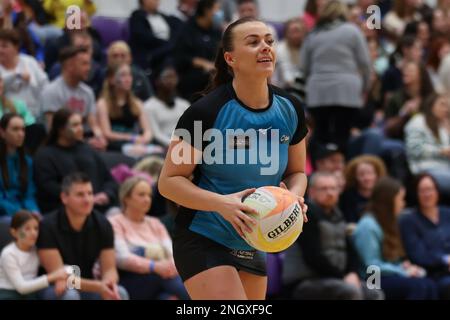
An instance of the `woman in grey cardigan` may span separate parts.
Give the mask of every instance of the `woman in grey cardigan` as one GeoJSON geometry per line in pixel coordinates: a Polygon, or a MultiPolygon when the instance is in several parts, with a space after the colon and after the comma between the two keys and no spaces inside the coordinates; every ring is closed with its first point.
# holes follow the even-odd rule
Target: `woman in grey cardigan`
{"type": "Polygon", "coordinates": [[[433,94],[424,101],[421,107],[421,113],[416,115],[409,121],[405,127],[405,134],[406,152],[410,169],[413,174],[418,174],[424,172],[431,174],[436,180],[440,188],[441,194],[446,201],[450,199],[450,133],[448,127],[448,119],[450,112],[450,106],[447,96],[433,94]]]}
{"type": "Polygon", "coordinates": [[[362,33],[357,26],[347,22],[347,9],[346,5],[336,0],[332,0],[326,5],[319,18],[316,28],[307,36],[301,51],[301,66],[307,80],[306,92],[308,109],[315,120],[316,125],[313,140],[320,143],[335,142],[345,151],[349,135],[359,109],[363,107],[363,94],[369,88],[370,76],[370,57],[367,43],[362,33]]]}

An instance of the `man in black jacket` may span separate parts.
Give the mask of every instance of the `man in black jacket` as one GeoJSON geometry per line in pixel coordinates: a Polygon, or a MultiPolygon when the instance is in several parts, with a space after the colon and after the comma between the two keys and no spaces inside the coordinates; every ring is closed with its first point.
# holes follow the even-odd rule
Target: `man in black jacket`
{"type": "Polygon", "coordinates": [[[174,45],[174,41],[176,36],[174,28],[174,19],[158,12],[159,1],[151,0],[139,0],[140,8],[134,11],[129,19],[130,45],[133,56],[133,61],[148,73],[155,67],[171,57],[174,45]]]}
{"type": "Polygon", "coordinates": [[[321,173],[311,176],[309,188],[309,199],[308,222],[304,227],[303,232],[297,241],[303,258],[304,268],[309,270],[303,280],[295,288],[292,293],[295,299],[378,299],[382,297],[380,291],[367,289],[365,283],[361,281],[357,274],[357,266],[349,243],[347,239],[347,224],[337,205],[339,197],[339,189],[336,177],[331,173],[321,173]]]}
{"type": "Polygon", "coordinates": [[[58,209],[61,204],[60,199],[61,187],[61,183],[64,177],[71,173],[80,171],[86,173],[92,181],[94,192],[94,202],[97,209],[104,211],[112,206],[116,203],[117,186],[106,166],[99,154],[86,143],[83,140],[83,128],[82,119],[80,115],[66,109],[61,109],[54,114],[52,126],[46,146],[42,147],[37,153],[34,160],[35,180],[37,188],[37,200],[42,213],[46,213],[58,209]]]}

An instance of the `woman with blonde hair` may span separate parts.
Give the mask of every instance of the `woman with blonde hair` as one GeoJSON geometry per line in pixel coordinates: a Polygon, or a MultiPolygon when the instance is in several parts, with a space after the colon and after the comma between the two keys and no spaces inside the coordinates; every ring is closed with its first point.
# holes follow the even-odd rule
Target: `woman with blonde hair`
{"type": "Polygon", "coordinates": [[[125,41],[119,40],[111,43],[107,50],[106,57],[107,55],[107,67],[105,68],[103,77],[105,78],[108,67],[112,67],[115,65],[119,65],[124,63],[130,65],[133,80],[132,87],[132,91],[141,101],[145,101],[153,95],[154,91],[148,78],[146,74],[143,69],[136,65],[132,63],[132,58],[131,49],[125,41]]]}
{"type": "Polygon", "coordinates": [[[346,185],[345,190],[340,199],[340,207],[343,212],[347,222],[356,223],[359,219],[364,211],[376,183],[380,178],[386,176],[386,168],[382,160],[375,156],[367,155],[363,155],[353,158],[347,165],[345,172],[346,185]]]}
{"type": "Polygon", "coordinates": [[[364,105],[363,94],[369,89],[371,68],[371,63],[368,46],[363,34],[359,28],[352,23],[348,22],[348,11],[347,6],[339,1],[330,0],[320,13],[316,27],[308,35],[304,41],[301,51],[301,68],[306,80],[306,89],[308,93],[306,101],[310,113],[315,120],[316,126],[312,139],[313,143],[336,143],[345,153],[351,130],[356,124],[354,120],[364,105]]]}
{"type": "Polygon", "coordinates": [[[128,291],[131,299],[163,299],[172,298],[185,299],[189,298],[176,269],[172,254],[172,241],[164,225],[157,218],[146,216],[152,204],[151,198],[152,190],[150,182],[144,177],[136,176],[128,179],[120,186],[119,195],[123,213],[109,217],[114,230],[117,265],[119,270],[121,283],[128,291]]]}
{"type": "Polygon", "coordinates": [[[128,64],[123,63],[108,68],[107,75],[105,80],[101,97],[97,103],[97,114],[100,126],[104,136],[108,141],[108,149],[115,151],[121,151],[130,156],[139,157],[152,152],[153,148],[149,145],[152,135],[149,124],[144,116],[142,102],[131,92],[132,80],[131,70],[128,64]]]}

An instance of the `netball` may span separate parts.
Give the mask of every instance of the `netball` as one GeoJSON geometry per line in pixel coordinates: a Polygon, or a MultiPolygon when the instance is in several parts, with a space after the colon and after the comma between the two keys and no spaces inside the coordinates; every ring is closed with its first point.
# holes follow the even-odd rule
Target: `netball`
{"type": "Polygon", "coordinates": [[[266,252],[277,252],[285,250],[294,243],[302,231],[303,223],[302,212],[296,196],[289,191],[279,187],[269,186],[261,187],[244,199],[243,203],[253,208],[260,214],[251,216],[257,220],[257,225],[249,232],[244,231],[244,236],[247,243],[258,250],[266,252]]]}

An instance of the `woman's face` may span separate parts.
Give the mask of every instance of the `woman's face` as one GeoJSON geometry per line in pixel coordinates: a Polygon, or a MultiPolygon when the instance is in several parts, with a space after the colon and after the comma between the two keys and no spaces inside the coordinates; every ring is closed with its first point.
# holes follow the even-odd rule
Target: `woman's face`
{"type": "Polygon", "coordinates": [[[317,16],[319,16],[327,4],[328,2],[328,0],[316,0],[317,12],[317,16]]]}
{"type": "Polygon", "coordinates": [[[396,195],[394,199],[394,214],[397,216],[402,212],[405,206],[405,195],[406,193],[404,188],[401,188],[399,192],[396,195]]]}
{"type": "Polygon", "coordinates": [[[131,59],[130,54],[126,49],[118,47],[114,47],[116,48],[112,48],[108,55],[108,66],[112,66],[116,65],[125,64],[123,63],[129,64],[131,63],[131,59]]]}
{"type": "Polygon", "coordinates": [[[36,243],[38,237],[39,231],[39,224],[37,220],[33,218],[29,219],[26,223],[16,230],[13,231],[13,234],[15,238],[16,238],[19,245],[30,248],[34,246],[36,243]]]}
{"type": "Polygon", "coordinates": [[[432,113],[436,118],[439,121],[444,121],[444,120],[448,119],[450,109],[449,108],[449,102],[447,98],[443,96],[439,96],[436,100],[432,108],[432,113]]]}
{"type": "Polygon", "coordinates": [[[220,3],[218,0],[211,8],[206,10],[204,15],[207,19],[209,21],[213,24],[214,16],[216,13],[216,12],[220,11],[221,7],[220,3]]]}
{"type": "Polygon", "coordinates": [[[71,141],[82,141],[83,139],[84,132],[83,125],[83,120],[80,114],[75,113],[70,116],[70,117],[65,128],[64,133],[63,133],[66,138],[71,141]]]}
{"type": "Polygon", "coordinates": [[[419,22],[417,36],[420,41],[425,44],[428,43],[430,36],[430,32],[428,24],[425,22],[421,22],[420,24],[419,22]]]}
{"type": "Polygon", "coordinates": [[[291,46],[295,47],[299,47],[301,44],[304,38],[306,30],[305,29],[304,25],[300,22],[293,22],[291,23],[290,23],[286,31],[286,39],[291,46]]]}
{"type": "Polygon", "coordinates": [[[9,121],[9,123],[5,130],[2,130],[1,133],[2,138],[4,139],[7,145],[13,148],[18,148],[22,146],[24,142],[25,136],[25,125],[23,119],[19,117],[15,116],[9,121]]]}
{"type": "Polygon", "coordinates": [[[159,80],[159,85],[166,90],[170,92],[171,92],[175,91],[178,83],[178,76],[175,69],[173,68],[166,68],[161,74],[158,80],[159,80]]]}
{"type": "Polygon", "coordinates": [[[143,0],[142,2],[142,6],[145,11],[149,12],[153,12],[157,11],[158,8],[160,3],[160,0],[143,0]]]}
{"type": "Polygon", "coordinates": [[[141,181],[135,185],[130,194],[125,200],[125,205],[128,210],[141,215],[145,216],[150,209],[151,205],[151,199],[152,191],[151,187],[147,181],[141,181]]]}
{"type": "Polygon", "coordinates": [[[420,40],[416,40],[411,47],[407,47],[403,49],[403,56],[404,54],[405,61],[412,61],[418,63],[420,63],[422,59],[423,51],[423,45],[421,41],[420,40]]]}
{"type": "Polygon", "coordinates": [[[375,169],[373,165],[369,163],[364,163],[364,162],[359,164],[356,170],[356,177],[358,188],[358,189],[369,190],[373,190],[374,187],[376,183],[378,177],[375,169]]]}
{"type": "Polygon", "coordinates": [[[419,81],[420,79],[419,72],[419,68],[417,64],[413,63],[407,63],[404,67],[402,72],[403,76],[403,81],[404,85],[410,85],[415,83],[419,81]]]}
{"type": "Polygon", "coordinates": [[[276,54],[274,48],[274,40],[270,30],[263,22],[249,22],[237,26],[233,31],[233,41],[234,51],[225,53],[225,58],[227,62],[233,69],[235,75],[242,74],[249,76],[254,76],[268,78],[272,75],[276,61],[276,54]]]}
{"type": "Polygon", "coordinates": [[[133,79],[130,67],[127,65],[122,65],[117,71],[114,77],[114,83],[116,87],[117,88],[127,92],[131,91],[133,79]]]}
{"type": "Polygon", "coordinates": [[[438,203],[439,199],[439,195],[437,187],[434,183],[432,179],[429,177],[424,177],[419,183],[417,189],[418,198],[419,206],[422,208],[429,208],[436,207],[438,203]]]}
{"type": "Polygon", "coordinates": [[[10,41],[0,40],[0,63],[4,63],[12,61],[18,54],[18,48],[13,45],[10,41]]]}

